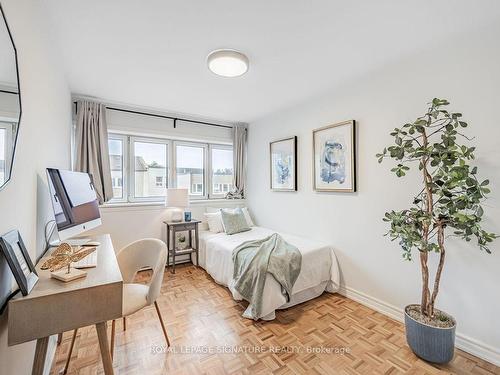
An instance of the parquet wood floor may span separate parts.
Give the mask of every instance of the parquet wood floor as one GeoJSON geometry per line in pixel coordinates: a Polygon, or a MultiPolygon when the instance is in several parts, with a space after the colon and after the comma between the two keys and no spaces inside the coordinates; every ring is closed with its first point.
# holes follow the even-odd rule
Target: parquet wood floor
{"type": "MultiPolygon", "coordinates": [[[[403,325],[356,302],[336,294],[324,294],[318,298],[286,310],[278,311],[276,320],[269,322],[255,322],[241,317],[246,303],[234,301],[226,288],[215,283],[207,273],[190,265],[176,267],[176,275],[166,271],[159,303],[174,352],[165,352],[163,334],[153,305],[127,318],[127,329],[123,332],[121,319],[117,321],[114,363],[115,374],[208,374],[274,374],[278,375],[293,374],[436,374],[443,373],[466,374],[500,374],[500,368],[458,350],[453,361],[445,367],[438,368],[418,359],[406,345],[403,325]]],[[[68,374],[103,374],[95,327],[79,329],[68,374]]],[[[64,365],[71,339],[71,332],[66,332],[56,354],[51,373],[57,375],[64,365]]],[[[141,281],[148,280],[149,272],[142,272],[137,278],[141,281]]]]}

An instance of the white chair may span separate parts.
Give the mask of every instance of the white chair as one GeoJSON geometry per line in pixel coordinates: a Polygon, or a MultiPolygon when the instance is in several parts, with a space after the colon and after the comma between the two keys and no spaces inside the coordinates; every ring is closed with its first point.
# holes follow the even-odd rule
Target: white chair
{"type": "MultiPolygon", "coordinates": [[[[142,239],[134,242],[122,249],[117,254],[117,258],[123,280],[123,305],[122,309],[123,323],[123,330],[126,330],[126,317],[138,311],[147,306],[154,304],[168,347],[170,344],[166,329],[156,300],[160,294],[167,258],[167,248],[165,243],[161,240],[149,238],[151,239],[142,239]],[[149,284],[141,284],[133,282],[136,275],[139,270],[146,267],[151,267],[153,271],[149,284]]],[[[77,332],[75,328],[63,374],[67,373],[77,332]]],[[[113,358],[114,350],[115,322],[113,319],[111,331],[111,355],[113,358]]]]}

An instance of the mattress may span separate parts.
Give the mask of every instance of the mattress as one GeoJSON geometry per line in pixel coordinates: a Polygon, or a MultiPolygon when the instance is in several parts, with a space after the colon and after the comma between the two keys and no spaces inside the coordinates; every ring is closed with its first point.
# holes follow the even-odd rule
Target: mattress
{"type": "MultiPolygon", "coordinates": [[[[279,233],[286,241],[298,248],[302,255],[302,268],[292,291],[292,296],[288,304],[281,291],[281,287],[271,275],[267,275],[264,291],[264,300],[263,309],[264,315],[261,319],[267,320],[274,319],[276,310],[290,307],[321,295],[325,291],[332,293],[338,291],[340,278],[338,264],[333,248],[329,245],[310,239],[283,233],[279,233]]],[[[199,260],[200,264],[212,277],[218,283],[228,287],[233,279],[233,270],[232,251],[242,243],[246,241],[264,238],[277,232],[263,227],[253,227],[250,231],[229,235],[222,233],[214,233],[207,231],[200,231],[200,239],[199,260]]],[[[236,291],[231,290],[233,297],[237,300],[242,300],[236,291]]]]}

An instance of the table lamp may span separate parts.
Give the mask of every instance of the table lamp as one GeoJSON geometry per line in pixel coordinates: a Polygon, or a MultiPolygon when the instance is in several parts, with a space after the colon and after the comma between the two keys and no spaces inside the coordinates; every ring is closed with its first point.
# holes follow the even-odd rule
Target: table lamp
{"type": "Polygon", "coordinates": [[[169,217],[166,219],[174,222],[179,222],[183,221],[184,208],[189,207],[188,189],[184,188],[169,188],[166,190],[165,205],[169,210],[169,217]]]}

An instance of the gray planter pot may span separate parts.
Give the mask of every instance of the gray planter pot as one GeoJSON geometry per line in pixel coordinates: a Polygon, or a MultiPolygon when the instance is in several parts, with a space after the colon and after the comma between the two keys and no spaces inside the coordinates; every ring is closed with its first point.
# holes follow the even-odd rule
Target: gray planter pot
{"type": "Polygon", "coordinates": [[[412,318],[407,312],[408,308],[416,305],[410,305],[405,308],[405,321],[407,342],[410,347],[417,356],[429,362],[441,364],[449,362],[453,359],[455,342],[455,335],[456,323],[451,328],[446,328],[434,327],[420,322],[412,318]]]}

